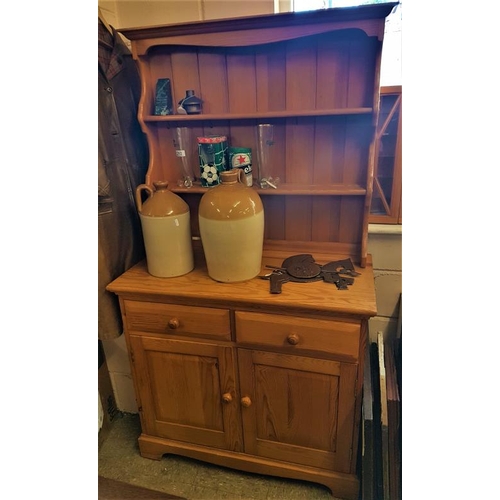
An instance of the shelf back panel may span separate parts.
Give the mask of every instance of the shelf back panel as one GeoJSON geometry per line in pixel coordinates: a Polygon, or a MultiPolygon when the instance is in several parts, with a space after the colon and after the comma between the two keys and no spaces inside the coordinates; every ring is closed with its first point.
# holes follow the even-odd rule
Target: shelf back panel
{"type": "Polygon", "coordinates": [[[186,90],[194,90],[196,95],[203,100],[203,114],[212,114],[279,111],[283,110],[340,109],[373,106],[373,90],[375,71],[373,61],[380,43],[376,37],[369,37],[357,30],[348,30],[348,36],[343,32],[332,32],[279,43],[234,48],[214,47],[166,46],[153,47],[147,54],[138,59],[148,61],[144,83],[149,92],[144,112],[153,115],[156,81],[161,78],[170,78],[174,105],[184,98],[186,90]]]}

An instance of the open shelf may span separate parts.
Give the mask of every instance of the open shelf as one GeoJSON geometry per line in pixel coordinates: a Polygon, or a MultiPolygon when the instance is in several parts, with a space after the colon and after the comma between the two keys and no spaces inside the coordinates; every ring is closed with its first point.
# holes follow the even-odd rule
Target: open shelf
{"type": "Polygon", "coordinates": [[[185,115],[179,114],[156,116],[158,115],[148,115],[144,117],[144,122],[177,122],[231,120],[264,119],[303,117],[337,116],[358,115],[368,115],[373,112],[373,108],[369,107],[364,107],[360,108],[354,108],[319,110],[285,111],[278,111],[242,113],[197,114],[185,115]]]}
{"type": "MultiPolygon", "coordinates": [[[[295,184],[280,184],[277,189],[270,188],[268,189],[261,189],[256,186],[252,187],[261,195],[281,195],[285,196],[292,195],[299,195],[301,196],[315,194],[313,195],[334,196],[366,196],[366,189],[358,185],[331,184],[329,185],[311,185],[305,184],[301,185],[295,184]]],[[[190,188],[172,186],[171,191],[180,194],[203,194],[211,188],[194,185],[190,188]]]]}

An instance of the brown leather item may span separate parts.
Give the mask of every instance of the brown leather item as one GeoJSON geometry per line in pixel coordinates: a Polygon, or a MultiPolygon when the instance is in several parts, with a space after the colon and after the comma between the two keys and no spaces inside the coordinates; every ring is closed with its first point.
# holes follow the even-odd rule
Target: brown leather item
{"type": "Polygon", "coordinates": [[[109,64],[105,69],[99,63],[98,93],[98,336],[101,341],[119,337],[123,331],[118,302],[115,296],[105,290],[105,286],[145,256],[141,227],[134,199],[135,187],[144,182],[149,160],[149,153],[147,143],[137,118],[138,104],[140,96],[140,82],[137,69],[129,50],[121,40],[117,32],[113,30],[111,44],[107,45],[109,64]]]}

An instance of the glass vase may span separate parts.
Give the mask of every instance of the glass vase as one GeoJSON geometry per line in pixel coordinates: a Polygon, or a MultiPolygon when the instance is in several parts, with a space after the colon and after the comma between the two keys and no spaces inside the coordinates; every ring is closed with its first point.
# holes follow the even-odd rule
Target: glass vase
{"type": "Polygon", "coordinates": [[[181,172],[181,176],[176,183],[180,187],[184,187],[191,188],[196,177],[194,174],[194,149],[195,145],[193,141],[192,132],[190,128],[186,127],[175,127],[173,130],[173,142],[176,156],[179,162],[181,172]]]}
{"type": "Polygon", "coordinates": [[[271,124],[259,124],[257,127],[257,149],[258,171],[258,184],[263,189],[271,188],[276,189],[279,183],[279,178],[274,175],[271,155],[274,142],[274,126],[271,124]]]}

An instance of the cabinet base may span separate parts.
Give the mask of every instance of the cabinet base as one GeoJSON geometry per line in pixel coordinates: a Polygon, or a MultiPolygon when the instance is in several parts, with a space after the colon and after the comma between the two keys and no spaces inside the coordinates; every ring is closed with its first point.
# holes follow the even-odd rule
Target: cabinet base
{"type": "Polygon", "coordinates": [[[349,500],[358,500],[359,480],[356,475],[333,472],[321,469],[268,459],[246,454],[202,446],[141,434],[138,440],[141,456],[145,458],[160,460],[164,454],[175,454],[211,463],[220,466],[257,474],[277,476],[291,479],[308,481],[321,484],[329,488],[333,496],[349,500]]]}

